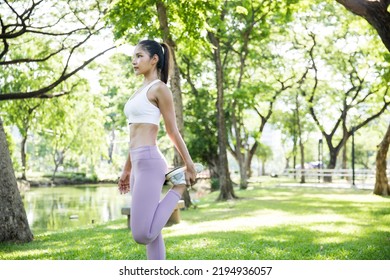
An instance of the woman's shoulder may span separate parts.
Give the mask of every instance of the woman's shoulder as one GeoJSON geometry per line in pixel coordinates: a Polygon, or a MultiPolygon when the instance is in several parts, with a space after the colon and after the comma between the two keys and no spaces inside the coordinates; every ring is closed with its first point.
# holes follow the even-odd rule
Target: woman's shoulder
{"type": "Polygon", "coordinates": [[[160,81],[153,85],[151,89],[150,88],[150,93],[157,98],[165,96],[169,96],[172,94],[168,86],[164,82],[160,81]]]}

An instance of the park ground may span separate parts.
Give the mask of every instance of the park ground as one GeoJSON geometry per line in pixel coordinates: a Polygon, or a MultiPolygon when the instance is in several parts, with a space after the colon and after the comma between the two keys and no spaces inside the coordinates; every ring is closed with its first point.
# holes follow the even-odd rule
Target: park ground
{"type": "MultiPolygon", "coordinates": [[[[281,183],[263,184],[258,182],[251,184],[247,190],[234,190],[239,199],[225,202],[215,202],[219,192],[213,192],[202,197],[195,201],[196,206],[181,212],[181,223],[163,229],[163,233],[167,249],[167,259],[184,260],[257,260],[261,259],[272,260],[390,260],[390,198],[373,195],[371,190],[331,187],[318,187],[292,186],[281,183]]],[[[0,244],[0,260],[47,260],[142,260],[146,259],[144,246],[136,244],[126,226],[126,217],[103,224],[96,224],[73,230],[40,233],[36,234],[33,242],[26,244],[14,244],[6,243],[0,244]]]]}

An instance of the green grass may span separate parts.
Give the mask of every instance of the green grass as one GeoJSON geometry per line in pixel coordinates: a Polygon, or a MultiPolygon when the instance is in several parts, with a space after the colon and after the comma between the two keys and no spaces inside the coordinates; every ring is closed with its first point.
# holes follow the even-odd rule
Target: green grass
{"type": "MultiPolygon", "coordinates": [[[[390,260],[390,199],[373,195],[371,191],[348,189],[271,187],[261,187],[255,184],[253,189],[235,192],[241,198],[235,201],[223,202],[215,202],[218,193],[212,193],[201,199],[196,208],[180,212],[182,220],[180,224],[164,228],[163,233],[167,250],[167,259],[190,260],[207,260],[211,259],[226,260],[254,260],[258,259],[279,260],[390,260]]],[[[146,258],[144,246],[136,244],[132,239],[131,234],[126,228],[126,220],[124,219],[74,230],[37,234],[33,242],[26,244],[0,244],[0,259],[51,259],[84,260],[121,259],[142,260],[146,258]]]]}

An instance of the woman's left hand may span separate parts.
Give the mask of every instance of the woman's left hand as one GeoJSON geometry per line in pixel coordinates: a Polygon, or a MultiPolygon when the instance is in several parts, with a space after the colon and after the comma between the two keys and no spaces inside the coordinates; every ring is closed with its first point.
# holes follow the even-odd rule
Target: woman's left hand
{"type": "Polygon", "coordinates": [[[195,166],[193,163],[191,164],[186,165],[186,169],[185,176],[187,186],[191,186],[195,184],[196,182],[197,173],[195,167],[195,166]]]}

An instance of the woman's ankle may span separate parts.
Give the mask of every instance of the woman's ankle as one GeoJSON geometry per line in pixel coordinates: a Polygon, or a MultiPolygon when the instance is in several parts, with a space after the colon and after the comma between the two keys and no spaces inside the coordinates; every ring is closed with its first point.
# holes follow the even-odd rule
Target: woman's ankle
{"type": "Polygon", "coordinates": [[[170,189],[176,192],[182,196],[186,189],[186,185],[185,184],[181,184],[179,185],[175,185],[170,189]]]}

